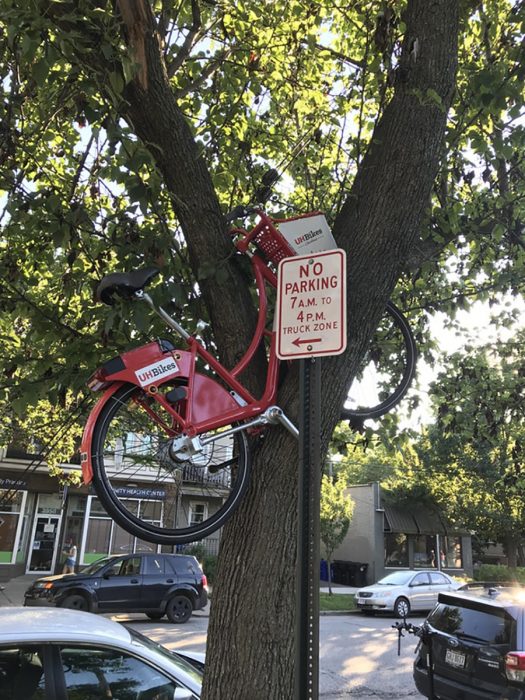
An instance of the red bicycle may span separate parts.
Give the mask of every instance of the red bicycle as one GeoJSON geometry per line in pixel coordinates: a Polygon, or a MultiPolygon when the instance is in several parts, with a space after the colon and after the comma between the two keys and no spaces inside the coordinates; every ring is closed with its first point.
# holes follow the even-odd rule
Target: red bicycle
{"type": "MultiPolygon", "coordinates": [[[[150,267],[127,273],[111,273],[100,282],[96,295],[102,302],[111,304],[113,295],[145,302],[184,341],[186,349],[178,349],[169,340],[159,340],[134,349],[108,361],[94,373],[89,382],[90,389],[104,392],[88,417],[81,445],[81,459],[84,483],[92,483],[103,506],[119,525],[141,539],[159,544],[184,544],[204,538],[223,526],[239,504],[248,484],[251,460],[247,436],[269,425],[280,424],[297,437],[299,431],[275,403],[280,364],[275,351],[275,332],[267,329],[268,311],[267,287],[277,287],[276,268],[280,260],[296,254],[278,230],[280,223],[307,218],[313,214],[279,220],[273,219],[258,208],[238,207],[227,216],[229,221],[254,215],[258,220],[250,231],[240,228],[233,229],[237,251],[250,257],[258,293],[259,309],[255,334],[241,361],[231,370],[226,369],[195,337],[190,335],[163,309],[157,306],[144,289],[160,271],[150,267]],[[264,337],[267,341],[268,365],[264,393],[256,399],[237,378],[249,364],[264,337]]],[[[358,422],[383,415],[402,399],[410,384],[415,368],[415,344],[407,321],[395,306],[389,302],[387,312],[391,329],[401,336],[405,350],[401,373],[394,390],[372,407],[346,407],[342,417],[358,422]]],[[[389,339],[383,330],[382,346],[389,339]]]]}

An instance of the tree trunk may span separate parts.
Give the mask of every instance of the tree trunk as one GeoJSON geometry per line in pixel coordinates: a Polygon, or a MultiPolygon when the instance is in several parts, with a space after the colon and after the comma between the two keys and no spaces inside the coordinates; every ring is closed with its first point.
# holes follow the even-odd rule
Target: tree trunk
{"type": "Polygon", "coordinates": [[[328,575],[328,583],[329,595],[333,595],[332,587],[332,583],[331,566],[332,562],[331,555],[327,557],[328,575]]]}
{"type": "MultiPolygon", "coordinates": [[[[408,29],[394,97],[385,111],[348,199],[333,229],[338,244],[348,250],[348,285],[349,344],[346,354],[322,361],[322,448],[326,449],[346,394],[347,381],[352,377],[396,281],[403,262],[417,238],[429,199],[443,144],[447,110],[453,94],[457,59],[458,0],[411,0],[406,17],[408,29]],[[424,98],[431,89],[442,99],[442,107],[424,98]]],[[[294,637],[297,485],[297,444],[281,429],[271,429],[262,443],[256,447],[251,488],[241,508],[224,529],[208,634],[207,665],[203,696],[204,700],[222,700],[226,697],[250,700],[282,700],[294,697],[294,637]]],[[[295,366],[280,393],[280,403],[293,420],[297,420],[297,370],[295,366]]]]}
{"type": "Polygon", "coordinates": [[[507,556],[509,568],[515,569],[517,567],[518,549],[517,543],[515,535],[510,535],[504,539],[504,545],[507,556]]]}

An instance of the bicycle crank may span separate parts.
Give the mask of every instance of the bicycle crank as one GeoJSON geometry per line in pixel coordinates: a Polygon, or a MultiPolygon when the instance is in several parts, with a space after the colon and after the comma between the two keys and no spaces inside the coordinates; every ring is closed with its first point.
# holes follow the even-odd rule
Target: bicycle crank
{"type": "Polygon", "coordinates": [[[231,427],[223,431],[209,435],[196,436],[182,435],[173,439],[168,443],[167,456],[176,463],[184,462],[197,455],[203,453],[207,445],[218,440],[221,440],[233,434],[250,428],[272,424],[279,424],[286,428],[294,437],[298,438],[299,432],[297,428],[284,413],[280,407],[276,406],[271,406],[261,414],[253,419],[231,427]]]}

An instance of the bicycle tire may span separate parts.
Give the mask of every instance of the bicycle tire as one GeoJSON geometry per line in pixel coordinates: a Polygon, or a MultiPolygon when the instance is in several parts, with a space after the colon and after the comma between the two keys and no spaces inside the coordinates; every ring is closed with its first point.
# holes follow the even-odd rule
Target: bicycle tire
{"type": "Polygon", "coordinates": [[[393,302],[388,301],[385,310],[392,320],[395,326],[400,332],[404,342],[406,354],[405,364],[402,375],[395,389],[382,401],[373,406],[342,410],[342,419],[349,420],[352,425],[361,426],[364,420],[371,419],[377,419],[393,409],[405,396],[412,382],[415,372],[417,360],[417,352],[415,340],[409,324],[406,318],[400,310],[393,302]]]}
{"type": "MultiPolygon", "coordinates": [[[[174,464],[167,455],[166,447],[170,438],[148,411],[134,400],[146,396],[141,388],[131,384],[125,384],[108,399],[94,426],[92,445],[93,485],[102,505],[115,522],[132,535],[151,543],[169,545],[185,544],[203,539],[223,526],[239,505],[248,485],[251,459],[245,430],[210,443],[206,454],[200,454],[198,464],[190,459],[174,464]],[[206,504],[210,496],[221,503],[218,509],[198,522],[189,522],[188,497],[181,487],[185,480],[197,480],[197,484],[192,482],[192,499],[206,504]],[[155,489],[166,492],[163,501],[154,498],[135,500],[122,488],[128,485],[130,479],[152,484],[155,489]],[[165,522],[175,523],[174,527],[163,526],[165,522]],[[119,438],[123,448],[118,452],[119,438]],[[142,518],[143,514],[149,516],[149,521],[142,518]],[[133,452],[134,442],[139,446],[133,452]],[[224,460],[213,463],[213,459],[224,460]]],[[[142,485],[140,493],[147,494],[147,488],[142,485]]],[[[156,409],[157,403],[150,403],[156,409]]]]}

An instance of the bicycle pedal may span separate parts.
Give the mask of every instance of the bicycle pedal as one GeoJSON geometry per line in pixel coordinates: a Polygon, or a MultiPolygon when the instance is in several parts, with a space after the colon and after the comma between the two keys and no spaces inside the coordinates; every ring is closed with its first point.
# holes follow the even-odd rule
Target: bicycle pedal
{"type": "Polygon", "coordinates": [[[165,397],[168,402],[172,404],[176,403],[182,400],[187,398],[187,387],[175,387],[175,388],[166,393],[165,397]]]}

